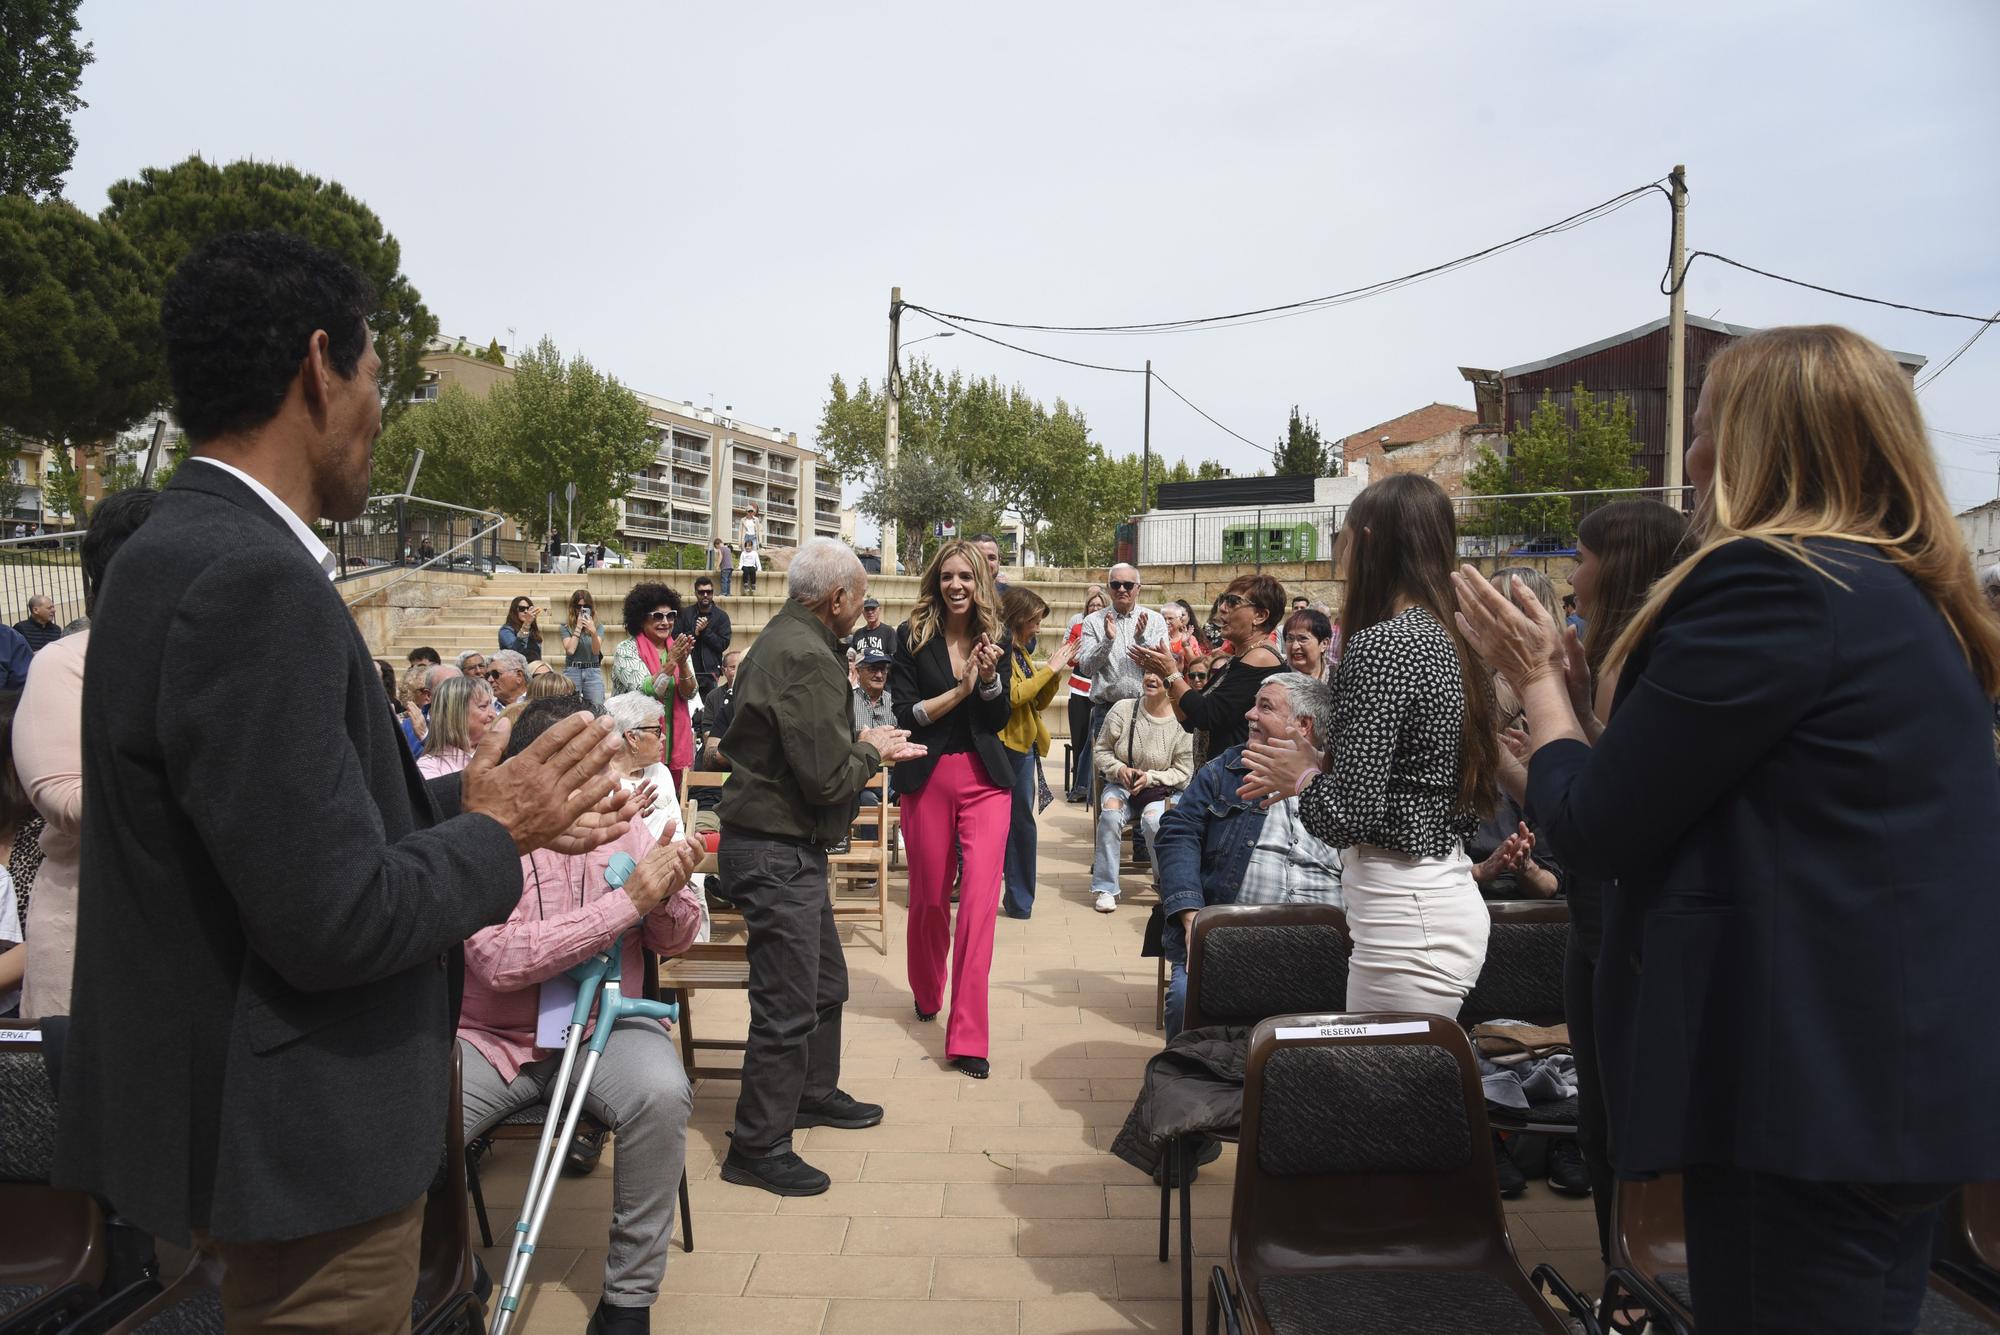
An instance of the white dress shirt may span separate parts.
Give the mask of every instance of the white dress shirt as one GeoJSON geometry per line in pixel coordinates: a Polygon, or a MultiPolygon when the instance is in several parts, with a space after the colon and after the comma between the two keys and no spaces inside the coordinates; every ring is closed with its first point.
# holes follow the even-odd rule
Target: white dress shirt
{"type": "Polygon", "coordinates": [[[255,477],[232,465],[208,456],[192,455],[188,459],[223,470],[244,483],[286,523],[308,553],[331,579],[337,572],[337,562],[333,553],[311,528],[273,492],[255,477]]]}

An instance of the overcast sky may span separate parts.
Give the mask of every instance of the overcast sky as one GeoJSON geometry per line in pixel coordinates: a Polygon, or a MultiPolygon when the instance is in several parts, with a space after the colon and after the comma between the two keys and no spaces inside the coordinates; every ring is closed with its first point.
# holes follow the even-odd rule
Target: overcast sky
{"type": "MultiPolygon", "coordinates": [[[[404,267],[448,333],[520,346],[546,334],[638,388],[813,436],[831,373],[881,381],[889,287],[936,309],[1011,320],[1085,325],[1205,315],[1308,297],[1415,270],[1514,236],[1688,165],[1690,245],[1826,285],[1926,307],[1990,314],[2000,305],[1999,5],[1990,0],[1686,0],[1674,5],[1467,2],[854,4],[352,3],[336,6],[85,0],[80,20],[98,58],[85,74],[69,198],[94,212],[114,180],[186,158],[280,160],[341,183],[372,205],[402,245],[404,267]]],[[[1016,337],[1058,355],[1155,369],[1222,422],[1261,443],[1278,438],[1293,402],[1339,436],[1434,401],[1472,405],[1457,366],[1503,367],[1541,358],[1660,317],[1669,209],[1657,198],[1466,271],[1368,302],[1253,327],[1146,338],[1016,337]]],[[[1745,325],[1834,320],[1939,363],[1977,327],[1822,296],[1702,262],[1689,277],[1689,312],[1745,325]]],[[[1934,434],[1950,495],[1961,509],[2000,492],[2000,333],[1981,340],[1922,399],[1934,434]]],[[[1080,408],[1107,448],[1138,450],[1142,380],[1056,365],[959,335],[921,348],[943,366],[1002,377],[1080,408]]],[[[1255,470],[1257,453],[1157,393],[1151,431],[1155,453],[1255,470]]],[[[905,343],[937,329],[910,316],[905,343]]]]}

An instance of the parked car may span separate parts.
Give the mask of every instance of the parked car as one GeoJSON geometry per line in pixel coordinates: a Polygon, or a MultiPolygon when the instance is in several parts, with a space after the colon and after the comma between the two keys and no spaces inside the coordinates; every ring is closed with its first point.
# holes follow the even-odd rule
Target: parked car
{"type": "Polygon", "coordinates": [[[573,543],[564,543],[558,548],[557,553],[552,559],[549,567],[554,573],[571,574],[583,571],[589,564],[589,553],[594,553],[594,545],[573,543]]]}

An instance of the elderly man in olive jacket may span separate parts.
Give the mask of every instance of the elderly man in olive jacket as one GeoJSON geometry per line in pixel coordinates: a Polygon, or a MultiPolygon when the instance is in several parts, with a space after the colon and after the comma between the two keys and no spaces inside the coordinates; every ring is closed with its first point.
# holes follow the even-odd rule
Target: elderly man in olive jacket
{"type": "Polygon", "coordinates": [[[787,1196],[824,1193],[831,1179],[793,1153],[790,1137],[797,1126],[864,1128],[882,1120],[881,1107],[858,1102],[838,1088],[842,1004],[847,996],[847,975],[827,888],[827,851],[847,835],[860,792],[884,765],[925,753],[894,727],[853,728],[843,639],[860,611],[867,577],[851,548],[823,537],[803,544],[787,571],[789,597],[738,667],[733,718],[721,744],[733,770],[718,807],[723,826],[718,864],[726,893],[745,915],[748,932],[750,1027],[732,1143],[721,1172],[725,1180],[787,1196]]]}

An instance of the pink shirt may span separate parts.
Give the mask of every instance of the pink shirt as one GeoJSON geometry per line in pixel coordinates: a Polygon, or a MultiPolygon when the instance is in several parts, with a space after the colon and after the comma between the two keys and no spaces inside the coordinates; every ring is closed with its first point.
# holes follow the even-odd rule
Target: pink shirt
{"type": "Polygon", "coordinates": [[[623,933],[622,986],[628,995],[637,995],[644,976],[641,946],[667,956],[683,953],[695,938],[701,922],[701,901],[691,886],[683,886],[646,915],[643,926],[628,894],[605,884],[604,872],[613,854],[622,851],[641,859],[655,844],[644,823],[636,821],[624,837],[589,854],[569,857],[542,850],[522,858],[523,895],[507,922],[481,930],[465,943],[466,979],[458,1035],[471,1043],[510,1083],[524,1064],[556,1054],[535,1045],[540,983],[585,960],[623,933]]]}
{"type": "Polygon", "coordinates": [[[20,782],[46,824],[41,840],[44,857],[25,926],[28,949],[20,1013],[25,1018],[70,1014],[76,946],[82,803],[81,745],[83,673],[89,637],[86,630],[50,643],[36,656],[17,709],[13,733],[14,761],[20,782]]]}

